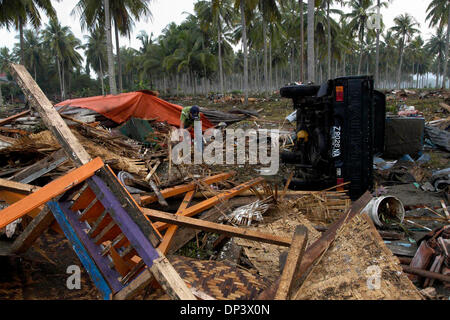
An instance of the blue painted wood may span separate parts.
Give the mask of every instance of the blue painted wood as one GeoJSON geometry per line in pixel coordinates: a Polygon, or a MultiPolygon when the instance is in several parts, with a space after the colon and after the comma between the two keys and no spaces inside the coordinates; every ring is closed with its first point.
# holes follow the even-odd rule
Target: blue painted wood
{"type": "Polygon", "coordinates": [[[67,219],[60,205],[56,202],[48,202],[47,204],[64,233],[72,245],[74,250],[97,288],[101,291],[105,300],[110,300],[112,296],[112,292],[106,281],[97,267],[95,263],[90,256],[67,219]]]}
{"type": "Polygon", "coordinates": [[[124,287],[118,280],[121,276],[116,270],[109,267],[110,261],[107,257],[101,255],[102,248],[94,243],[93,239],[90,238],[84,230],[86,227],[83,222],[80,222],[77,218],[76,213],[70,210],[72,204],[68,202],[59,202],[60,207],[68,221],[72,227],[78,237],[85,247],[90,256],[96,264],[112,290],[114,294],[118,292],[124,287]]]}
{"type": "Polygon", "coordinates": [[[159,258],[159,254],[153,246],[148,238],[144,234],[137,224],[133,221],[107,186],[99,177],[94,176],[88,180],[88,183],[91,188],[96,194],[97,198],[108,212],[112,218],[120,228],[122,232],[130,242],[133,247],[148,267],[152,266],[155,259],[159,258]]]}

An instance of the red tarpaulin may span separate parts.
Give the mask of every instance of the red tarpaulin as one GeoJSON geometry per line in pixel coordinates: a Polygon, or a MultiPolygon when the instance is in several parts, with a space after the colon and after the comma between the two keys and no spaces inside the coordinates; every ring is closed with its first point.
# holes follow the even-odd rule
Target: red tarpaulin
{"type": "MultiPolygon", "coordinates": [[[[152,120],[166,122],[174,126],[179,127],[182,107],[165,101],[155,96],[149,91],[138,91],[136,92],[127,93],[116,95],[100,96],[68,100],[62,102],[56,105],[57,107],[68,106],[89,109],[101,114],[119,124],[126,122],[132,117],[147,120],[152,120]]],[[[202,113],[201,116],[203,131],[214,126],[202,113]]]]}

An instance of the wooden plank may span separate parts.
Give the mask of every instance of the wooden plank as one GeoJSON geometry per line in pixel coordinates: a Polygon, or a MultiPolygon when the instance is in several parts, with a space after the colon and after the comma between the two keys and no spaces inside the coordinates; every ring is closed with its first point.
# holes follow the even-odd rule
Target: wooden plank
{"type": "Polygon", "coordinates": [[[25,116],[31,112],[31,110],[27,110],[22,112],[4,119],[0,119],[0,126],[2,126],[10,123],[15,120],[24,116],[25,116]]]}
{"type": "Polygon", "coordinates": [[[11,181],[4,179],[0,179],[0,190],[5,190],[23,194],[27,195],[34,192],[39,190],[41,188],[40,187],[22,183],[13,181],[11,181]]]}
{"type": "Polygon", "coordinates": [[[247,229],[235,227],[187,217],[183,215],[175,215],[150,209],[142,209],[147,216],[156,221],[161,221],[170,224],[184,226],[209,232],[213,232],[227,235],[231,237],[236,237],[268,243],[287,247],[291,246],[291,239],[269,234],[247,229]]]}
{"type": "Polygon", "coordinates": [[[0,229],[23,216],[73,187],[81,183],[93,175],[98,170],[103,167],[104,164],[100,158],[96,158],[87,164],[79,168],[73,170],[69,173],[51,182],[45,186],[21,200],[0,211],[0,229]]]}
{"type": "Polygon", "coordinates": [[[50,129],[69,157],[78,165],[84,165],[91,161],[91,157],[76,138],[59,114],[23,65],[10,64],[10,71],[16,82],[22,90],[33,108],[40,114],[42,120],[49,130],[50,129]]]}
{"type": "Polygon", "coordinates": [[[296,288],[296,279],[298,279],[298,273],[300,265],[306,246],[308,239],[308,231],[306,227],[302,226],[298,226],[295,230],[288,256],[281,276],[280,281],[277,292],[275,296],[275,300],[289,300],[292,293],[292,290],[296,288]]]}
{"type": "MultiPolygon", "coordinates": [[[[194,190],[198,185],[194,182],[192,183],[178,186],[171,188],[166,189],[161,191],[161,195],[166,199],[178,195],[194,190]]],[[[202,179],[201,182],[209,185],[217,182],[226,180],[233,176],[236,173],[232,171],[230,172],[224,173],[202,179]]],[[[154,194],[150,196],[142,196],[141,201],[142,205],[146,205],[157,201],[159,199],[154,194]]]]}
{"type": "MultiPolygon", "coordinates": [[[[224,192],[190,207],[183,211],[182,215],[188,217],[194,216],[195,215],[214,206],[219,203],[227,200],[247,190],[256,185],[263,183],[265,179],[261,177],[258,177],[224,192]]],[[[154,227],[161,231],[169,227],[167,223],[158,222],[154,224],[154,227]]],[[[148,212],[145,209],[144,212],[148,212]]]]}
{"type": "MultiPolygon", "coordinates": [[[[170,226],[164,235],[164,237],[158,249],[163,253],[166,254],[171,244],[176,231],[179,227],[175,225],[171,226],[170,226]]],[[[194,194],[194,190],[193,190],[185,194],[184,199],[177,212],[176,215],[180,215],[189,205],[192,199],[194,194]]]]}
{"type": "Polygon", "coordinates": [[[43,232],[48,229],[55,220],[50,210],[47,207],[39,213],[28,225],[25,229],[13,243],[11,247],[11,252],[15,254],[20,254],[26,252],[43,232]]]}
{"type": "Polygon", "coordinates": [[[10,178],[9,180],[18,181],[22,183],[29,184],[43,175],[53,170],[63,163],[68,159],[63,150],[60,150],[39,161],[19,172],[10,178]]]}

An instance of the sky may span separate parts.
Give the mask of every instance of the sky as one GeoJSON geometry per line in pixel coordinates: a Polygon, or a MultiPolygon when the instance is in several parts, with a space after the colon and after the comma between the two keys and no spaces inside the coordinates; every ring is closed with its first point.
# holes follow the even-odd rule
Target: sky
{"type": "MultiPolygon", "coordinates": [[[[193,13],[193,8],[196,0],[153,0],[150,6],[153,16],[153,20],[137,22],[130,39],[126,38],[121,38],[121,45],[130,46],[137,49],[140,47],[140,42],[135,37],[141,30],[145,30],[149,35],[153,32],[156,38],[170,22],[181,23],[187,16],[186,12],[193,13]]],[[[428,27],[428,23],[425,22],[426,14],[426,10],[431,0],[392,0],[388,8],[383,8],[381,12],[383,16],[383,20],[387,27],[392,27],[394,18],[400,14],[407,13],[411,14],[420,24],[423,38],[428,39],[432,34],[433,30],[428,27]]],[[[87,33],[81,31],[78,17],[70,15],[78,0],[63,0],[59,2],[52,1],[57,13],[59,19],[63,25],[68,25],[76,36],[84,42],[83,36],[87,33]]],[[[15,38],[18,33],[14,30],[8,31],[4,28],[0,28],[0,47],[6,46],[11,49],[18,40],[15,38]]],[[[43,15],[43,20],[46,24],[49,20],[43,15]]]]}

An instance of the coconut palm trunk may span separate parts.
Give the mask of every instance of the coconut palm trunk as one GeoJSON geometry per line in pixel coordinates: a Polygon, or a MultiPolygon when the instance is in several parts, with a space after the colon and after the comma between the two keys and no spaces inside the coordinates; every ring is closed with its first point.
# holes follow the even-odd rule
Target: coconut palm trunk
{"type": "Polygon", "coordinates": [[[331,79],[331,32],[330,13],[330,0],[327,0],[327,41],[327,45],[328,73],[328,79],[331,79]]]}
{"type": "Polygon", "coordinates": [[[401,81],[401,72],[402,68],[403,60],[404,49],[405,37],[403,37],[400,46],[400,59],[398,71],[397,78],[397,89],[400,89],[401,81]]]}
{"type": "Polygon", "coordinates": [[[308,22],[307,29],[307,36],[308,50],[307,54],[308,66],[308,81],[315,82],[315,67],[314,38],[314,16],[315,0],[308,0],[308,9],[307,18],[308,22]]]}
{"type": "Polygon", "coordinates": [[[107,51],[108,65],[108,69],[110,89],[111,94],[116,95],[117,93],[117,87],[116,83],[114,66],[113,47],[112,42],[111,23],[111,19],[110,4],[109,0],[104,0],[105,16],[105,23],[106,43],[107,51]]]}
{"type": "Polygon", "coordinates": [[[448,70],[449,49],[450,35],[450,4],[448,7],[448,15],[447,30],[446,43],[444,59],[444,63],[443,78],[442,88],[445,89],[446,87],[446,82],[448,70]]]}
{"type": "Polygon", "coordinates": [[[23,65],[25,65],[24,51],[24,36],[23,23],[23,19],[21,18],[19,18],[19,28],[20,46],[20,59],[21,57],[20,63],[23,65]]]}
{"type": "Polygon", "coordinates": [[[265,95],[267,99],[269,97],[268,80],[268,54],[267,35],[267,30],[266,23],[263,23],[263,29],[264,49],[264,70],[265,90],[265,95]]]}
{"type": "Polygon", "coordinates": [[[101,82],[102,93],[103,97],[105,95],[104,80],[104,75],[102,63],[101,59],[99,56],[99,60],[100,76],[99,74],[101,82]]]}
{"type": "Polygon", "coordinates": [[[244,54],[244,81],[243,85],[244,93],[244,101],[245,105],[248,105],[248,58],[247,37],[247,30],[245,12],[245,1],[241,0],[240,3],[241,18],[242,32],[242,42],[244,54]]]}
{"type": "Polygon", "coordinates": [[[118,68],[118,77],[119,89],[119,93],[122,93],[123,91],[122,69],[120,50],[119,33],[118,27],[116,21],[115,23],[115,31],[116,51],[118,68]]]}
{"type": "Polygon", "coordinates": [[[4,102],[3,100],[2,89],[2,85],[0,82],[0,107],[2,107],[4,102]]]}
{"type": "Polygon", "coordinates": [[[300,51],[300,79],[303,84],[304,81],[304,15],[303,8],[304,10],[303,4],[303,0],[299,0],[300,10],[300,42],[301,46],[300,51]]]}
{"type": "Polygon", "coordinates": [[[218,44],[219,66],[219,70],[220,84],[220,88],[221,92],[223,95],[225,94],[224,87],[223,65],[222,56],[222,41],[221,26],[219,21],[218,36],[218,44]]]}
{"type": "MultiPolygon", "coordinates": [[[[376,52],[375,71],[375,87],[379,87],[380,78],[379,77],[379,66],[380,50],[379,46],[380,42],[380,28],[377,28],[376,43],[376,52]]],[[[377,5],[379,9],[380,7],[380,0],[377,0],[377,5]]]]}

